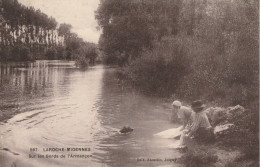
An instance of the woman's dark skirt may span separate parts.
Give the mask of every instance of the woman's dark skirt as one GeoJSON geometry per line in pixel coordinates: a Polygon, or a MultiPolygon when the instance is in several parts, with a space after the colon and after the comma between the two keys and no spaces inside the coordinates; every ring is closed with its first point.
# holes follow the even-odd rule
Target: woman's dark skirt
{"type": "Polygon", "coordinates": [[[194,140],[198,141],[196,142],[205,143],[213,143],[215,140],[214,132],[212,131],[215,129],[211,128],[204,128],[200,127],[196,132],[194,135],[194,140]]]}

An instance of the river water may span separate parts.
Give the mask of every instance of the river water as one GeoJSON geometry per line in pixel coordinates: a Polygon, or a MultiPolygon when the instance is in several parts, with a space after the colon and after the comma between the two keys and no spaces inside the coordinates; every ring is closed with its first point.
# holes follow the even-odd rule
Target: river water
{"type": "Polygon", "coordinates": [[[0,133],[1,137],[0,144],[0,166],[7,167],[77,167],[105,167],[164,166],[176,166],[174,159],[181,155],[176,151],[167,147],[175,141],[172,139],[162,139],[154,136],[155,133],[179,126],[168,121],[171,109],[169,104],[164,102],[160,99],[143,95],[135,91],[131,87],[122,86],[118,81],[115,75],[115,69],[101,65],[91,67],[85,70],[81,70],[75,67],[73,61],[37,61],[33,63],[16,63],[0,64],[0,104],[1,118],[8,116],[11,118],[0,122],[0,133]],[[135,129],[132,133],[124,134],[117,133],[119,129],[127,125],[135,129]],[[47,148],[58,148],[54,151],[51,151],[47,148]],[[172,159],[172,161],[163,161],[166,159],[172,159]],[[69,152],[66,148],[72,148],[69,152]],[[153,161],[147,161],[150,157],[153,161]]]}

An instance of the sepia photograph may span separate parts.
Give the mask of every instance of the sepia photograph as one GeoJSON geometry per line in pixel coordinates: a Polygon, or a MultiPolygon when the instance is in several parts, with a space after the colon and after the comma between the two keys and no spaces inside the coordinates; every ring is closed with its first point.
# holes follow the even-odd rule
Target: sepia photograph
{"type": "Polygon", "coordinates": [[[259,4],[259,0],[0,0],[0,167],[259,167],[259,4]]]}

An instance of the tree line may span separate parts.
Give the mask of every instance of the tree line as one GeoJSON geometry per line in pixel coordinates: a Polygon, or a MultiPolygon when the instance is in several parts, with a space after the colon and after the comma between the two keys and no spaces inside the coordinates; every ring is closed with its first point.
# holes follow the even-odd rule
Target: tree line
{"type": "Polygon", "coordinates": [[[73,60],[79,57],[84,57],[85,62],[93,62],[97,55],[96,45],[84,41],[76,34],[71,32],[72,26],[64,23],[59,25],[59,28],[57,21],[52,17],[50,17],[43,13],[38,9],[36,10],[32,7],[27,7],[21,4],[16,0],[0,0],[0,53],[0,60],[5,61],[23,61],[27,60],[48,59],[64,59],[73,60]],[[77,50],[81,47],[87,47],[92,48],[95,52],[95,56],[91,55],[94,53],[82,53],[75,56],[79,51],[77,50]]]}

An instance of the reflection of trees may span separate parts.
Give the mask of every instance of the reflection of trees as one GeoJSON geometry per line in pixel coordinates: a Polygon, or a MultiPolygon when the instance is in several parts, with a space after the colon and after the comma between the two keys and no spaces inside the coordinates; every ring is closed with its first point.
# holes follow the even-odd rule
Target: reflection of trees
{"type": "Polygon", "coordinates": [[[41,93],[43,94],[45,90],[44,89],[50,86],[55,87],[59,84],[64,84],[69,80],[65,80],[65,73],[69,72],[69,71],[63,68],[54,68],[49,66],[49,62],[47,61],[38,61],[34,63],[26,63],[4,64],[0,64],[0,86],[4,86],[8,85],[10,87],[15,87],[23,94],[27,94],[28,92],[33,93],[41,93]]]}
{"type": "MultiPolygon", "coordinates": [[[[58,60],[53,66],[50,61],[37,61],[34,63],[0,63],[0,116],[0,120],[4,119],[9,118],[13,115],[21,112],[25,112],[42,107],[50,104],[56,96],[63,96],[67,92],[63,90],[64,85],[68,85],[70,80],[66,79],[71,70],[63,67],[59,68],[58,66],[64,64],[58,60]]],[[[65,64],[72,66],[73,64],[65,64]]]]}

